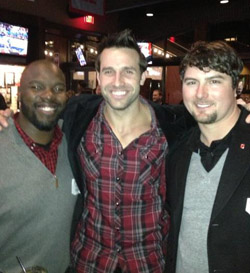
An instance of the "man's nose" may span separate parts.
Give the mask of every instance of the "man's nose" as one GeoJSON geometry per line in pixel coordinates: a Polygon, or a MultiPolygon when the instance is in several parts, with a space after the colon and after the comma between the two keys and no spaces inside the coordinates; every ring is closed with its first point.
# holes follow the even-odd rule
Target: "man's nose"
{"type": "Polygon", "coordinates": [[[117,72],[115,75],[115,81],[114,81],[116,86],[120,86],[121,84],[122,82],[123,84],[123,76],[121,72],[117,72]]]}
{"type": "Polygon", "coordinates": [[[45,88],[45,89],[42,93],[41,95],[42,97],[50,99],[53,95],[53,93],[54,93],[52,88],[49,87],[45,88]]]}
{"type": "Polygon", "coordinates": [[[207,97],[207,88],[208,88],[206,84],[204,83],[200,83],[197,88],[196,92],[196,96],[199,98],[207,97]]]}

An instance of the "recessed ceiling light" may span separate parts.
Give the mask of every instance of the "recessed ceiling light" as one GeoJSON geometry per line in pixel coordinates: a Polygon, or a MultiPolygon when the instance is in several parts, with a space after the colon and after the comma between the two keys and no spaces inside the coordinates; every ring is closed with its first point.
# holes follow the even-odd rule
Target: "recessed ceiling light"
{"type": "Polygon", "coordinates": [[[221,5],[222,4],[225,4],[229,2],[229,0],[220,0],[221,5]]]}
{"type": "Polygon", "coordinates": [[[153,17],[155,15],[152,13],[146,13],[146,16],[149,17],[153,17]]]}

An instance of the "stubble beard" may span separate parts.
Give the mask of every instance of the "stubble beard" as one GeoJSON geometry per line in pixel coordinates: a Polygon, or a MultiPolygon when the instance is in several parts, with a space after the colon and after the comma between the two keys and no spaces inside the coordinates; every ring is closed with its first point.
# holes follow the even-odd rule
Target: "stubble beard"
{"type": "MultiPolygon", "coordinates": [[[[22,100],[21,103],[21,109],[22,113],[29,122],[35,126],[38,130],[43,131],[50,131],[54,129],[58,122],[61,111],[57,111],[56,115],[55,113],[55,118],[51,120],[43,121],[39,120],[39,119],[36,114],[36,111],[27,106],[22,100]]],[[[33,107],[35,107],[34,105],[33,107]]]]}

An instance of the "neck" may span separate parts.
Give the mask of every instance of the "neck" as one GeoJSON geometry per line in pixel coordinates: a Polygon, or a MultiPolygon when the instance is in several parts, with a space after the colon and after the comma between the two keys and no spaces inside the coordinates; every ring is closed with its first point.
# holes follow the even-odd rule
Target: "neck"
{"type": "Polygon", "coordinates": [[[43,131],[38,129],[24,117],[21,111],[17,118],[17,121],[23,131],[36,143],[43,145],[45,145],[51,142],[53,138],[54,133],[54,129],[49,131],[43,131]]]}
{"type": "Polygon", "coordinates": [[[148,106],[142,103],[138,100],[133,106],[128,109],[120,111],[115,110],[111,109],[107,104],[104,110],[104,115],[107,121],[113,132],[121,143],[124,148],[135,139],[139,137],[139,136],[147,131],[151,128],[151,114],[148,106]]]}
{"type": "Polygon", "coordinates": [[[122,110],[116,110],[112,108],[107,104],[105,106],[104,111],[104,115],[110,126],[115,128],[118,129],[127,128],[133,126],[136,120],[140,119],[144,115],[147,108],[148,107],[139,101],[141,100],[138,99],[126,109],[122,110]]]}
{"type": "Polygon", "coordinates": [[[232,114],[227,118],[212,124],[203,124],[199,123],[199,127],[201,131],[200,139],[206,146],[210,147],[211,143],[214,141],[222,139],[226,136],[235,125],[238,120],[240,113],[240,109],[236,106],[232,114]]]}

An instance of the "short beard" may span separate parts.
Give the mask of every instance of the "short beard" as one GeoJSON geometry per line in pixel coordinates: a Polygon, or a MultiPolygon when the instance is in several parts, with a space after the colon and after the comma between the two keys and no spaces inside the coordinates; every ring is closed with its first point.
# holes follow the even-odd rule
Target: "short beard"
{"type": "Polygon", "coordinates": [[[33,112],[27,107],[23,101],[21,101],[21,109],[22,113],[29,122],[35,126],[38,130],[43,131],[50,131],[54,129],[58,122],[59,118],[59,116],[53,120],[49,122],[42,122],[38,120],[35,114],[35,112],[33,112]]]}
{"type": "Polygon", "coordinates": [[[197,122],[201,124],[213,124],[217,119],[217,113],[213,112],[215,113],[212,113],[212,114],[202,118],[196,115],[194,114],[196,113],[192,113],[192,115],[197,122]]]}

